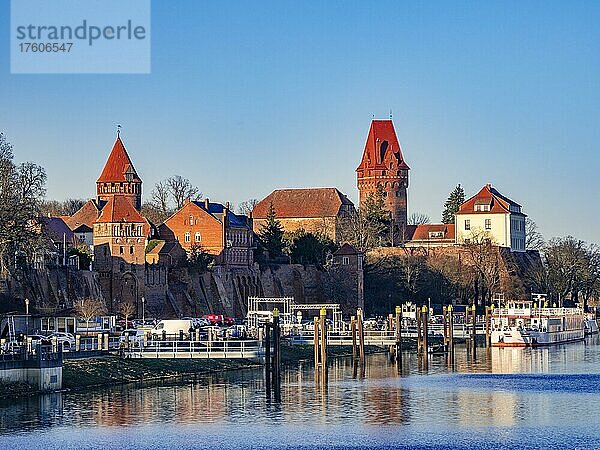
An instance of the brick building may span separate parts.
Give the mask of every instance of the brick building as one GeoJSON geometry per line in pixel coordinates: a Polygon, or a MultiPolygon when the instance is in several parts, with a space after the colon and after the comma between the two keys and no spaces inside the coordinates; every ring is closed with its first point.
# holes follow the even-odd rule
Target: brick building
{"type": "Polygon", "coordinates": [[[355,212],[354,205],[345,195],[335,188],[310,188],[308,189],[287,189],[275,190],[256,205],[252,212],[253,228],[256,233],[260,232],[261,226],[265,223],[270,206],[272,203],[277,218],[281,223],[285,231],[292,232],[300,229],[317,234],[323,234],[335,240],[337,235],[337,228],[338,220],[355,212]]]}
{"type": "Polygon", "coordinates": [[[236,266],[251,266],[254,261],[255,242],[251,222],[248,217],[233,213],[229,208],[229,204],[212,203],[207,199],[200,201],[191,201],[187,199],[182,207],[162,224],[159,227],[160,238],[168,242],[177,241],[189,253],[195,246],[211,254],[216,256],[215,262],[219,265],[236,266]]]}
{"type": "Polygon", "coordinates": [[[392,218],[400,228],[407,223],[407,190],[409,183],[409,167],[405,161],[391,120],[372,120],[361,162],[357,169],[357,184],[360,196],[361,205],[369,195],[375,193],[379,187],[383,189],[387,209],[391,212],[392,218]]]}

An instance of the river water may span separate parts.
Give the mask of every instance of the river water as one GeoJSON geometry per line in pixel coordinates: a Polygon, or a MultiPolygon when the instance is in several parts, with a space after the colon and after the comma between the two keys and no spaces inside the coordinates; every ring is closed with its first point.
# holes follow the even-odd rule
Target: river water
{"type": "Polygon", "coordinates": [[[364,373],[347,357],[331,361],[327,386],[316,385],[312,363],[300,363],[282,373],[282,403],[267,400],[261,370],[247,370],[202,378],[198,381],[121,387],[81,393],[58,393],[0,404],[0,445],[9,449],[214,448],[442,448],[567,448],[600,449],[600,339],[595,337],[580,343],[536,349],[479,349],[474,361],[462,346],[457,347],[454,365],[443,356],[429,355],[427,366],[413,354],[405,353],[401,367],[390,362],[386,353],[367,357],[364,373]]]}

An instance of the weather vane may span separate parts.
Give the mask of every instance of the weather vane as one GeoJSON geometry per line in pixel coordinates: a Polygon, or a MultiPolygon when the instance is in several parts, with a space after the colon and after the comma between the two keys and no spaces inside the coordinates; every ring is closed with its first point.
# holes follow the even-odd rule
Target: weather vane
{"type": "Polygon", "coordinates": [[[120,137],[120,133],[122,125],[121,127],[120,123],[118,126],[117,124],[117,137],[120,137]]]}

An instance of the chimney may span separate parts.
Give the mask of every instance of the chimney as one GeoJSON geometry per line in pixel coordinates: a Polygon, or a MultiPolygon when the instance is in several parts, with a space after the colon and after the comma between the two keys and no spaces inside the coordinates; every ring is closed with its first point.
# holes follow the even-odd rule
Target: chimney
{"type": "Polygon", "coordinates": [[[183,204],[184,206],[189,204],[190,202],[190,197],[186,197],[188,198],[185,198],[183,204]]]}
{"type": "Polygon", "coordinates": [[[228,211],[230,208],[230,203],[228,200],[225,205],[225,207],[228,211]]]}
{"type": "Polygon", "coordinates": [[[487,182],[486,187],[489,191],[491,189],[491,185],[492,184],[488,183],[487,182]]]}
{"type": "Polygon", "coordinates": [[[205,208],[208,212],[209,206],[209,198],[205,198],[204,202],[205,208]]]}

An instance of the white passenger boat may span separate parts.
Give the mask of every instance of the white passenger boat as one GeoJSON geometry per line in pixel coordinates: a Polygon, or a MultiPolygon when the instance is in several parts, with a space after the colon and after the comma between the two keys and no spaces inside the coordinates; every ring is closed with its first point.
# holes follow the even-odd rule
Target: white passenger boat
{"type": "Polygon", "coordinates": [[[529,347],[562,343],[582,340],[585,336],[585,314],[581,308],[547,307],[538,307],[533,301],[510,301],[505,307],[497,308],[492,311],[491,320],[491,345],[498,347],[529,347]]]}

